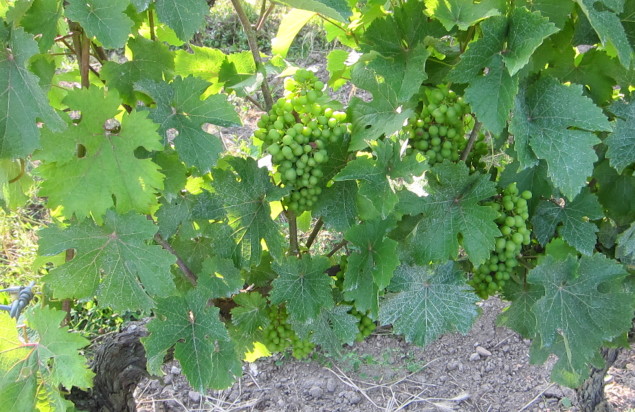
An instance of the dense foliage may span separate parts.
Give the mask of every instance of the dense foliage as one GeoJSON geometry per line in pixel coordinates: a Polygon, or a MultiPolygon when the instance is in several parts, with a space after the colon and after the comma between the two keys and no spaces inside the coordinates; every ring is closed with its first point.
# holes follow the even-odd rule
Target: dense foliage
{"type": "Polygon", "coordinates": [[[18,0],[0,3],[0,205],[7,210],[21,206],[34,186],[52,213],[55,222],[40,232],[39,254],[56,263],[37,284],[42,296],[21,317],[27,328],[19,332],[14,319],[0,312],[0,399],[14,401],[0,410],[69,409],[61,388],[90,388],[93,379],[79,350],[89,342],[61,325],[63,300],[91,301],[104,310],[151,316],[145,345],[150,373],[160,374],[165,355],[172,349],[194,389],[227,388],[241,373],[241,359],[256,347],[306,357],[316,347],[333,352],[369,335],[376,325],[389,325],[409,342],[425,345],[447,331],[467,332],[477,316],[476,301],[496,293],[512,302],[499,321],[532,340],[532,360],[539,363],[555,353],[554,381],[577,387],[600,361],[600,347],[625,344],[634,311],[635,205],[634,0],[409,0],[405,1],[285,0],[290,16],[282,19],[270,56],[259,54],[255,32],[271,10],[265,3],[259,20],[249,22],[240,0],[232,0],[251,49],[229,54],[190,43],[214,9],[204,0],[18,0]],[[312,18],[321,18],[329,40],[342,45],[327,55],[328,80],[283,59],[296,33],[312,18]],[[228,154],[215,129],[241,125],[235,102],[246,98],[263,111],[250,144],[251,154],[228,154]],[[332,92],[348,84],[368,92],[344,105],[332,92]]]}

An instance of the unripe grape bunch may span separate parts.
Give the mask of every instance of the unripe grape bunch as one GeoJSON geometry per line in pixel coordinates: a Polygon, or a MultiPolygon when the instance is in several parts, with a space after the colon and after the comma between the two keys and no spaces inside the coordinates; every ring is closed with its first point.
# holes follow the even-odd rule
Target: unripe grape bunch
{"type": "Polygon", "coordinates": [[[306,358],[313,350],[315,346],[311,341],[300,339],[294,331],[288,321],[288,315],[285,306],[272,305],[269,309],[268,315],[270,319],[270,323],[263,331],[263,343],[271,353],[282,352],[291,347],[293,356],[298,359],[306,358]]]}
{"type": "MultiPolygon", "coordinates": [[[[408,119],[408,122],[401,133],[408,139],[408,146],[407,153],[415,155],[420,152],[431,166],[446,159],[455,162],[459,161],[462,152],[465,148],[467,143],[466,134],[466,125],[471,129],[474,123],[472,117],[468,115],[472,112],[469,106],[461,97],[444,85],[437,88],[423,87],[420,93],[421,97],[418,113],[408,119]]],[[[479,139],[472,150],[478,152],[487,147],[483,141],[483,135],[479,133],[479,139]]]]}
{"type": "Polygon", "coordinates": [[[283,201],[289,209],[295,212],[310,210],[327,183],[324,178],[323,165],[329,160],[328,145],[340,142],[348,129],[346,112],[333,110],[331,99],[323,94],[324,84],[313,73],[306,70],[298,70],[293,77],[285,80],[285,96],[279,99],[268,113],[262,116],[258,123],[258,128],[253,135],[263,141],[263,152],[271,155],[273,164],[280,176],[280,182],[292,191],[283,201]]]}
{"type": "Polygon", "coordinates": [[[501,289],[510,278],[512,272],[518,264],[518,260],[522,247],[530,244],[530,230],[526,225],[528,218],[528,209],[527,202],[532,196],[531,192],[527,191],[520,193],[516,186],[516,183],[512,183],[504,189],[501,195],[494,201],[487,204],[499,212],[499,216],[496,220],[502,235],[496,239],[495,249],[487,261],[475,269],[470,283],[480,297],[486,298],[501,289]]]}

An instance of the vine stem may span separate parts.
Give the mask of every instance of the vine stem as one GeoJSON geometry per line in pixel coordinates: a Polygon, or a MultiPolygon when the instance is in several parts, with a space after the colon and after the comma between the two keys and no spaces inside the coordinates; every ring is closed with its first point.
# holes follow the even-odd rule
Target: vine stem
{"type": "Polygon", "coordinates": [[[290,238],[290,250],[291,254],[295,255],[299,255],[298,236],[297,220],[294,212],[290,210],[286,210],[285,215],[288,221],[290,238]]]}
{"type": "Polygon", "coordinates": [[[339,250],[347,244],[349,242],[346,240],[342,240],[342,241],[335,245],[334,247],[326,256],[330,258],[331,257],[339,250]]]}
{"type": "Polygon", "coordinates": [[[24,176],[25,172],[25,167],[26,163],[24,159],[18,159],[18,160],[20,164],[20,171],[18,175],[10,179],[8,182],[10,184],[14,183],[19,180],[24,176]]]}
{"type": "Polygon", "coordinates": [[[465,148],[461,156],[460,160],[465,161],[466,161],[469,154],[473,148],[481,126],[480,122],[476,121],[469,137],[469,139],[465,148]]]}
{"type": "Polygon", "coordinates": [[[155,26],[154,19],[154,15],[151,8],[148,8],[148,16],[150,33],[150,37],[152,41],[156,41],[155,26]]]}
{"type": "Polygon", "coordinates": [[[176,257],[176,261],[177,265],[183,274],[186,279],[195,287],[197,283],[197,277],[172,247],[161,235],[157,233],[154,237],[154,240],[167,251],[176,257]]]}
{"type": "Polygon", "coordinates": [[[264,8],[267,0],[263,0],[262,11],[261,9],[261,14],[255,26],[255,31],[260,31],[266,20],[275,7],[275,3],[271,3],[267,9],[265,10],[264,8]]]}
{"type": "Polygon", "coordinates": [[[233,6],[237,14],[247,38],[249,46],[258,70],[263,74],[263,79],[261,89],[265,103],[265,108],[267,112],[273,107],[273,98],[266,77],[266,71],[263,64],[256,38],[255,32],[243,8],[240,0],[231,0],[233,6]]]}
{"type": "Polygon", "coordinates": [[[322,218],[319,218],[314,227],[306,243],[306,248],[309,249],[311,247],[324,224],[322,218]]]}

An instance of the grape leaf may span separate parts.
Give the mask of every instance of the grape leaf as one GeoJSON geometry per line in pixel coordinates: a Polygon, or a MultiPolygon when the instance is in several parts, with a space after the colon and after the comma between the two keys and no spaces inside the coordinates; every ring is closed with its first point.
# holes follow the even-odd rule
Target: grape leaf
{"type": "Polygon", "coordinates": [[[529,284],[521,285],[513,281],[506,283],[503,292],[505,299],[513,303],[503,310],[497,318],[496,322],[497,326],[505,326],[519,333],[524,338],[531,339],[535,338],[537,331],[537,323],[535,315],[531,310],[536,301],[544,295],[544,290],[541,286],[529,284]]]}
{"type": "Polygon", "coordinates": [[[509,71],[510,75],[514,75],[526,65],[534,51],[538,48],[545,38],[558,31],[556,26],[538,13],[533,13],[522,7],[515,7],[510,15],[506,49],[502,55],[503,60],[509,71]]]}
{"type": "Polygon", "coordinates": [[[156,81],[171,78],[175,67],[173,54],[163,43],[146,39],[142,37],[135,37],[128,41],[127,46],[133,54],[133,60],[121,64],[111,61],[105,62],[100,72],[100,77],[105,81],[109,88],[113,88],[118,91],[124,101],[132,106],[136,105],[137,100],[134,95],[134,83],[144,78],[156,81]]]}
{"type": "Polygon", "coordinates": [[[518,90],[518,76],[511,77],[505,68],[501,56],[495,55],[488,65],[488,72],[474,78],[466,89],[464,97],[486,129],[497,135],[501,134],[506,124],[518,90]]]}
{"type": "Polygon", "coordinates": [[[297,9],[290,9],[284,16],[280,22],[276,36],[271,39],[271,43],[272,53],[279,55],[283,58],[287,56],[287,53],[291,45],[299,32],[316,14],[315,12],[297,9]]]}
{"type": "Polygon", "coordinates": [[[348,313],[350,306],[343,305],[339,305],[332,308],[321,308],[319,315],[315,319],[310,319],[303,323],[292,319],[291,323],[294,330],[302,339],[310,338],[312,342],[318,345],[324,350],[335,355],[341,353],[341,348],[343,344],[352,345],[358,333],[358,320],[352,315],[348,313]]]}
{"type": "Polygon", "coordinates": [[[178,50],[174,52],[175,72],[185,76],[192,75],[203,79],[212,83],[218,83],[218,75],[222,65],[226,58],[226,56],[221,50],[197,46],[190,44],[191,53],[185,50],[178,50]]]}
{"type": "Polygon", "coordinates": [[[234,296],[233,299],[238,306],[231,309],[231,315],[232,323],[240,332],[241,336],[245,336],[248,340],[251,338],[255,338],[260,335],[261,331],[268,325],[270,320],[266,314],[267,300],[259,292],[250,292],[248,293],[241,293],[234,296]]]}
{"type": "Polygon", "coordinates": [[[134,22],[124,13],[129,4],[129,0],[68,0],[68,4],[65,8],[65,13],[66,17],[79,23],[86,32],[89,37],[96,37],[99,42],[106,48],[121,48],[125,45],[134,22]]]}
{"type": "Polygon", "coordinates": [[[537,328],[542,346],[540,350],[555,354],[559,358],[552,371],[552,379],[559,383],[574,387],[579,385],[589,372],[589,365],[597,355],[599,349],[604,343],[629,330],[631,326],[633,293],[626,293],[620,288],[611,288],[610,293],[602,292],[600,285],[619,284],[626,275],[622,265],[601,255],[597,254],[589,257],[584,256],[579,260],[571,256],[564,260],[557,260],[549,256],[529,273],[527,281],[532,284],[544,286],[545,295],[536,302],[532,309],[537,321],[537,328]]]}
{"type": "Polygon", "coordinates": [[[597,220],[604,216],[602,208],[596,196],[586,188],[572,202],[566,202],[563,198],[559,201],[553,200],[544,200],[539,203],[534,215],[531,220],[536,238],[543,246],[552,238],[557,227],[562,224],[559,233],[562,238],[582,254],[589,255],[593,253],[597,239],[598,226],[588,220],[597,220]]]}
{"type": "Polygon", "coordinates": [[[34,35],[38,42],[40,52],[44,53],[48,51],[54,43],[55,36],[57,35],[57,25],[63,11],[63,2],[56,0],[33,0],[32,4],[21,20],[21,26],[28,32],[34,35]]]}
{"type": "Polygon", "coordinates": [[[218,340],[211,355],[211,369],[217,373],[211,373],[211,379],[209,383],[209,387],[216,390],[225,389],[231,386],[242,374],[242,363],[240,355],[237,351],[236,344],[232,341],[218,340]]]}
{"type": "Polygon", "coordinates": [[[282,0],[279,2],[290,7],[303,10],[312,11],[344,23],[348,23],[348,19],[352,14],[350,7],[346,0],[282,0]]]}
{"type": "Polygon", "coordinates": [[[208,304],[209,298],[204,291],[195,289],[190,291],[184,296],[175,296],[157,299],[157,305],[154,311],[156,317],[149,322],[147,326],[149,336],[141,339],[146,351],[148,362],[148,371],[155,375],[162,375],[161,367],[168,349],[174,347],[174,357],[179,361],[190,384],[196,390],[201,392],[210,387],[214,376],[230,375],[231,371],[219,366],[217,356],[215,363],[212,358],[212,354],[217,350],[221,341],[229,341],[229,336],[223,324],[219,318],[219,308],[208,304]]]}
{"type": "Polygon", "coordinates": [[[206,291],[209,298],[213,298],[230,297],[238,292],[243,286],[244,282],[239,271],[230,259],[222,258],[216,256],[207,258],[203,262],[202,272],[198,277],[198,287],[206,291]]]}
{"type": "Polygon", "coordinates": [[[160,209],[156,213],[157,222],[159,227],[158,233],[164,238],[167,238],[173,235],[177,232],[180,225],[186,223],[192,216],[191,208],[192,206],[192,201],[186,197],[179,197],[171,201],[162,200],[160,209]]]}
{"type": "Polygon", "coordinates": [[[24,345],[18,336],[16,323],[4,312],[0,312],[0,328],[2,332],[0,341],[0,398],[4,402],[0,409],[4,411],[19,411],[36,410],[36,403],[41,397],[51,398],[47,407],[54,405],[64,406],[63,411],[72,404],[62,398],[59,389],[60,385],[70,390],[73,386],[85,389],[91,387],[94,374],[86,365],[86,358],[79,353],[80,349],[86,346],[91,342],[75,333],[70,333],[67,327],[59,326],[66,314],[62,311],[40,306],[28,312],[27,319],[29,326],[38,333],[39,341],[30,342],[30,346],[24,345]]]}
{"type": "Polygon", "coordinates": [[[40,195],[47,196],[49,207],[64,206],[64,215],[82,218],[92,214],[99,221],[108,208],[114,207],[120,214],[133,210],[148,214],[156,202],[156,191],[163,188],[163,175],[158,171],[159,167],[149,159],[136,158],[135,150],[140,147],[150,150],[162,150],[161,139],[156,132],[156,125],[146,117],[146,113],[133,111],[122,115],[120,125],[113,119],[120,114],[120,100],[115,90],[105,94],[104,90],[95,87],[88,89],[76,89],[69,91],[64,101],[70,108],[81,112],[81,119],[75,124],[69,116],[66,120],[69,126],[66,131],[58,133],[44,131],[42,138],[43,150],[39,152],[37,158],[45,162],[37,171],[44,179],[40,195]]]}
{"type": "Polygon", "coordinates": [[[601,141],[591,131],[611,131],[611,126],[599,107],[595,106],[591,100],[582,94],[582,87],[578,85],[564,86],[553,78],[545,77],[528,86],[525,93],[519,93],[516,101],[510,129],[515,139],[515,149],[519,156],[521,168],[530,167],[536,164],[538,159],[544,159],[548,167],[548,174],[555,187],[559,189],[568,199],[573,199],[586,183],[586,178],[593,172],[593,163],[598,159],[593,146],[601,141]]]}
{"type": "Polygon", "coordinates": [[[173,142],[179,155],[186,164],[196,166],[201,173],[207,173],[215,164],[219,154],[223,150],[223,146],[218,137],[208,134],[201,129],[205,122],[225,127],[241,125],[240,119],[236,113],[233,106],[227,102],[226,96],[218,94],[209,97],[201,101],[200,97],[211,84],[203,80],[190,76],[183,78],[177,76],[171,84],[161,83],[143,79],[135,84],[136,88],[152,97],[156,103],[156,108],[150,109],[150,118],[160,125],[159,131],[168,140],[168,130],[175,129],[178,135],[173,142]]]}
{"type": "Polygon", "coordinates": [[[326,68],[329,73],[329,77],[328,84],[333,90],[337,90],[345,84],[350,77],[350,65],[346,63],[350,62],[349,53],[345,50],[337,49],[331,51],[327,56],[326,68]]]}
{"type": "Polygon", "coordinates": [[[288,192],[273,185],[265,168],[259,168],[255,160],[251,158],[244,159],[233,157],[227,160],[236,173],[221,169],[216,169],[212,171],[213,178],[212,185],[215,190],[215,197],[221,201],[226,213],[229,224],[233,230],[232,237],[241,250],[242,255],[250,264],[255,265],[259,263],[262,255],[262,239],[266,242],[268,249],[274,257],[282,255],[283,245],[284,240],[275,223],[271,218],[271,212],[269,202],[281,199],[288,192]]]}
{"type": "Polygon", "coordinates": [[[629,228],[620,234],[617,238],[617,245],[615,255],[621,262],[627,265],[634,266],[635,264],[635,222],[629,228]]]}
{"type": "Polygon", "coordinates": [[[27,69],[27,64],[30,58],[38,53],[37,43],[21,28],[6,28],[4,21],[0,19],[0,108],[0,158],[15,158],[28,156],[39,144],[40,130],[36,124],[37,120],[43,121],[46,126],[54,130],[60,130],[64,127],[64,123],[49,105],[47,97],[41,88],[37,77],[27,69]]]}
{"type": "Polygon", "coordinates": [[[344,181],[340,182],[336,182],[331,186],[326,188],[320,196],[314,207],[313,216],[320,216],[328,227],[340,232],[344,231],[353,225],[357,220],[357,208],[355,200],[358,192],[357,184],[353,181],[344,181]]]}
{"type": "Polygon", "coordinates": [[[456,331],[466,334],[470,329],[478,314],[475,304],[479,299],[465,282],[465,276],[452,261],[438,266],[409,266],[403,265],[398,267],[392,282],[388,289],[391,293],[380,303],[379,320],[382,325],[392,324],[395,332],[404,335],[407,341],[419,345],[427,345],[443,333],[456,331]]]}
{"type": "Polygon", "coordinates": [[[597,195],[601,203],[606,210],[606,215],[615,221],[619,225],[628,225],[635,220],[635,209],[633,206],[635,203],[635,176],[618,174],[609,164],[609,160],[604,160],[598,164],[594,172],[594,176],[597,180],[599,185],[597,195]]]}
{"type": "Polygon", "coordinates": [[[624,4],[624,0],[575,0],[585,14],[593,28],[600,38],[604,46],[611,45],[616,49],[620,61],[625,68],[630,67],[633,50],[629,42],[620,19],[618,15],[622,12],[624,4]]]}
{"type": "Polygon", "coordinates": [[[493,57],[499,54],[503,48],[508,29],[508,22],[506,18],[502,16],[495,16],[484,21],[480,26],[482,33],[482,37],[470,44],[468,48],[461,56],[461,60],[450,72],[448,76],[448,80],[461,83],[469,83],[483,72],[483,69],[489,65],[493,57]]]}
{"type": "Polygon", "coordinates": [[[474,3],[468,0],[425,0],[427,14],[439,20],[448,31],[452,29],[455,25],[463,32],[480,21],[489,17],[501,14],[498,8],[500,1],[496,0],[485,0],[478,3],[474,3]]]}
{"type": "Polygon", "coordinates": [[[570,14],[574,7],[574,3],[569,1],[553,0],[521,0],[514,6],[519,7],[523,6],[533,12],[538,11],[541,15],[546,17],[559,28],[563,27],[570,14]]]}
{"type": "Polygon", "coordinates": [[[0,159],[0,208],[5,208],[9,210],[13,210],[26,204],[30,199],[29,193],[34,181],[28,173],[24,173],[23,167],[25,166],[22,160],[17,161],[9,159],[0,159]]]}
{"type": "Polygon", "coordinates": [[[345,278],[345,291],[354,290],[358,286],[356,280],[360,278],[359,273],[370,271],[374,283],[381,289],[387,287],[399,262],[397,255],[397,242],[385,236],[395,225],[393,218],[380,221],[368,221],[352,227],[347,231],[344,238],[358,248],[355,252],[349,255],[345,278]]]}
{"type": "Polygon", "coordinates": [[[367,147],[369,141],[373,141],[384,135],[389,136],[402,128],[404,123],[413,112],[412,108],[405,106],[399,99],[397,93],[372,67],[368,67],[363,62],[354,65],[351,74],[353,84],[370,92],[373,96],[373,100],[367,103],[356,97],[352,98],[349,108],[352,112],[352,140],[349,150],[354,151],[367,147]]]}
{"type": "Polygon", "coordinates": [[[371,212],[360,210],[360,216],[364,219],[372,219],[376,217],[386,218],[391,213],[398,201],[398,197],[393,186],[392,179],[402,178],[411,182],[414,176],[420,176],[426,168],[425,163],[419,163],[414,156],[403,157],[399,143],[389,140],[372,144],[376,156],[373,158],[359,157],[351,161],[335,176],[334,181],[360,180],[358,196],[366,201],[371,212]]]}
{"type": "Polygon", "coordinates": [[[206,15],[209,13],[209,6],[205,0],[155,0],[155,6],[157,14],[160,20],[168,25],[182,41],[189,41],[197,30],[204,25],[206,15]]]}
{"type": "Polygon", "coordinates": [[[617,101],[610,107],[610,111],[618,117],[616,121],[614,130],[605,141],[608,148],[605,156],[610,160],[610,164],[620,173],[627,167],[635,161],[635,104],[628,103],[621,101],[617,101]]]}
{"type": "Polygon", "coordinates": [[[398,99],[403,102],[407,101],[418,91],[421,84],[427,77],[425,70],[425,63],[430,54],[423,41],[429,35],[442,35],[446,33],[433,22],[424,18],[423,5],[420,1],[407,1],[384,18],[375,19],[365,31],[361,41],[360,47],[365,54],[364,59],[368,59],[380,53],[381,57],[376,57],[369,62],[368,67],[375,71],[391,88],[397,92],[398,99]]]}
{"type": "Polygon", "coordinates": [[[110,210],[106,213],[103,226],[97,226],[89,220],[85,220],[66,229],[51,226],[40,231],[39,254],[45,256],[55,255],[68,249],[75,249],[76,255],[72,260],[50,271],[45,278],[48,286],[52,289],[54,296],[61,298],[91,298],[96,295],[100,305],[105,307],[110,306],[116,311],[135,310],[150,310],[154,305],[152,296],[167,296],[174,292],[174,286],[170,272],[170,265],[174,263],[175,258],[158,246],[149,246],[144,243],[151,239],[157,230],[156,226],[142,216],[133,214],[119,215],[110,210]]]}
{"type": "Polygon", "coordinates": [[[271,303],[276,304],[285,302],[290,316],[300,322],[304,322],[310,319],[314,319],[319,315],[321,308],[330,308],[334,306],[332,293],[331,280],[325,272],[331,265],[328,259],[322,256],[314,257],[305,254],[299,258],[291,256],[283,258],[278,262],[274,262],[273,267],[279,276],[272,283],[273,287],[270,297],[271,303]]]}
{"type": "Polygon", "coordinates": [[[413,254],[417,263],[441,262],[457,258],[459,249],[459,237],[471,262],[475,265],[479,265],[485,261],[494,247],[495,238],[501,235],[494,221],[498,213],[488,206],[479,206],[479,202],[493,196],[496,192],[494,183],[488,180],[488,176],[475,173],[470,175],[465,163],[453,164],[446,161],[432,168],[427,174],[429,186],[425,188],[430,195],[421,198],[411,192],[405,192],[398,207],[400,211],[413,215],[423,214],[422,218],[414,229],[413,246],[413,254]]]}

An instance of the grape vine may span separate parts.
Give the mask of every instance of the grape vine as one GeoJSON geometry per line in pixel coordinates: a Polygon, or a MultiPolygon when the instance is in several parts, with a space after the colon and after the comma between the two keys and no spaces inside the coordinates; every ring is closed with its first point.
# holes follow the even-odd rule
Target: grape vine
{"type": "MultiPolygon", "coordinates": [[[[304,359],[316,349],[336,353],[382,327],[423,346],[446,332],[467,332],[477,317],[476,301],[496,295],[512,302],[498,321],[536,343],[530,348],[532,360],[555,356],[552,379],[576,388],[593,372],[605,345],[620,346],[632,325],[635,229],[634,42],[630,2],[585,0],[492,2],[407,0],[398,2],[288,1],[283,4],[303,8],[301,12],[265,1],[246,12],[243,0],[230,0],[249,50],[207,47],[203,28],[212,9],[206,0],[191,0],[182,8],[174,1],[117,1],[99,8],[100,1],[2,2],[0,9],[0,166],[0,207],[10,212],[25,205],[34,196],[41,198],[54,219],[39,231],[38,263],[44,275],[0,312],[0,368],[0,395],[17,401],[15,410],[34,410],[39,399],[47,399],[60,410],[70,406],[68,397],[97,383],[83,355],[88,340],[69,332],[66,324],[72,302],[96,302],[92,314],[135,313],[149,317],[144,344],[149,374],[161,375],[163,361],[172,352],[195,390],[227,388],[240,376],[243,357],[262,342],[272,353],[283,352],[304,359]],[[297,66],[288,52],[298,31],[318,14],[330,41],[338,45],[326,56],[326,73],[297,66]],[[227,146],[227,129],[241,125],[238,104],[257,111],[251,139],[227,146]],[[284,11],[271,52],[260,50],[258,39],[271,14],[284,11]]],[[[11,291],[11,279],[2,279],[1,289],[11,291]]]]}

